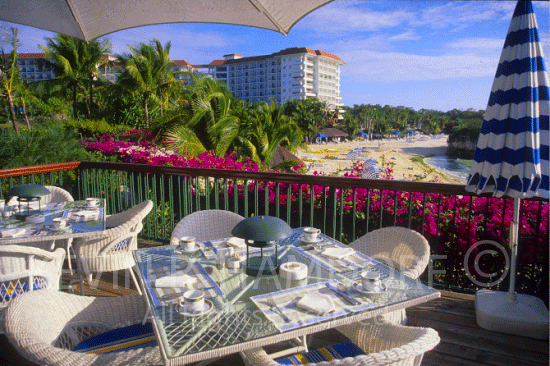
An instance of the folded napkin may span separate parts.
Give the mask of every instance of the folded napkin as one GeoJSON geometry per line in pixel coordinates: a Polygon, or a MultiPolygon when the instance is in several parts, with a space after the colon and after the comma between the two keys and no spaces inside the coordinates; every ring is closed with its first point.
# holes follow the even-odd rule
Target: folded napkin
{"type": "Polygon", "coordinates": [[[26,217],[25,220],[27,222],[33,224],[43,223],[45,220],[45,215],[37,214],[33,215],[31,215],[26,217]]]}
{"type": "Polygon", "coordinates": [[[335,306],[332,300],[329,296],[323,294],[317,293],[308,293],[303,296],[296,304],[297,307],[310,312],[323,316],[331,313],[335,311],[335,306]]]}
{"type": "Polygon", "coordinates": [[[96,211],[79,211],[74,213],[73,215],[83,217],[88,219],[91,217],[97,217],[95,216],[99,215],[99,211],[95,210],[96,211]]]}
{"type": "Polygon", "coordinates": [[[186,274],[182,271],[176,271],[170,275],[159,278],[155,280],[155,287],[183,287],[187,285],[195,283],[198,280],[194,277],[186,274]]]}
{"type": "Polygon", "coordinates": [[[233,237],[226,241],[226,244],[234,248],[241,249],[245,248],[246,246],[245,240],[241,238],[233,237]]]}
{"type": "Polygon", "coordinates": [[[324,250],[321,254],[321,255],[335,259],[341,259],[346,257],[355,253],[355,251],[351,248],[344,248],[339,247],[335,248],[328,248],[324,250]]]}
{"type": "Polygon", "coordinates": [[[9,229],[1,230],[0,233],[0,237],[5,238],[14,238],[25,234],[26,233],[26,229],[22,228],[16,228],[14,229],[9,229]]]}

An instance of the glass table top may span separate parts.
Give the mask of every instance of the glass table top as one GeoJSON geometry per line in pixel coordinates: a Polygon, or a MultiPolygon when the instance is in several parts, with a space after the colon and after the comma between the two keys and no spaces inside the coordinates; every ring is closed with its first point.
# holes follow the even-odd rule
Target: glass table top
{"type": "MultiPolygon", "coordinates": [[[[269,343],[266,338],[296,331],[307,332],[308,327],[325,323],[360,317],[369,318],[370,311],[390,306],[394,309],[407,307],[409,302],[416,300],[423,302],[440,296],[437,291],[355,251],[340,258],[337,253],[344,253],[349,247],[321,234],[319,242],[313,243],[303,242],[303,228],[293,230],[292,235],[278,244],[277,250],[278,264],[296,262],[305,264],[309,272],[304,280],[290,280],[280,275],[257,277],[246,275],[244,268],[246,264],[246,249],[235,249],[234,253],[241,253],[242,266],[240,270],[227,269],[218,263],[217,256],[220,248],[226,247],[225,240],[211,241],[200,243],[197,251],[181,252],[175,245],[135,250],[134,255],[164,354],[169,359],[182,356],[196,355],[204,352],[228,347],[226,353],[230,353],[231,346],[237,346],[244,342],[260,340],[269,343]],[[191,288],[202,289],[206,295],[208,311],[202,315],[190,316],[180,313],[181,294],[191,288]],[[319,294],[330,297],[334,307],[332,312],[321,314],[304,311],[298,303],[305,294],[319,294]],[[176,288],[155,288],[155,280],[178,271],[197,279],[194,283],[176,288]],[[361,292],[360,275],[364,269],[380,273],[384,289],[374,294],[361,292]],[[346,294],[358,300],[360,304],[354,305],[331,288],[337,288],[338,281],[345,285],[346,294]],[[286,321],[277,309],[269,305],[267,299],[272,296],[279,308],[290,321],[286,321]]],[[[276,252],[265,248],[262,253],[251,251],[250,256],[263,256],[267,259],[276,252]]]]}
{"type": "MultiPolygon", "coordinates": [[[[51,237],[75,237],[84,235],[88,233],[105,230],[105,217],[104,206],[105,200],[101,199],[98,206],[91,208],[87,206],[85,200],[70,202],[51,202],[39,205],[36,201],[32,203],[32,215],[37,215],[42,216],[44,220],[41,222],[32,222],[24,219],[20,220],[15,215],[19,211],[19,207],[9,206],[9,209],[13,211],[14,215],[7,217],[0,217],[0,244],[24,239],[27,241],[34,241],[51,237]],[[54,228],[53,223],[53,219],[58,217],[66,218],[68,223],[65,228],[59,229],[54,228]]],[[[26,212],[27,210],[25,202],[21,211],[26,212]]]]}

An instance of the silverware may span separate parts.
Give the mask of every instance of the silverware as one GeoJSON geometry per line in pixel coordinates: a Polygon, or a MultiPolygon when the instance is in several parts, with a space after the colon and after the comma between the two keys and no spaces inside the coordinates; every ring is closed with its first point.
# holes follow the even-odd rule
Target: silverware
{"type": "MultiPolygon", "coordinates": [[[[161,300],[167,300],[177,298],[183,295],[187,290],[186,291],[174,293],[172,294],[166,294],[161,297],[161,300]]],[[[206,287],[202,288],[197,289],[199,290],[207,290],[215,288],[213,287],[206,287]]]]}
{"type": "Polygon", "coordinates": [[[337,288],[333,286],[329,283],[326,283],[326,286],[334,292],[336,293],[345,299],[349,302],[354,305],[359,305],[362,303],[361,302],[347,294],[348,293],[343,292],[337,288]]]}
{"type": "Polygon", "coordinates": [[[278,310],[279,313],[287,323],[291,322],[291,320],[283,313],[282,309],[280,309],[271,295],[266,298],[267,302],[267,303],[271,308],[272,309],[274,308],[278,310]]]}

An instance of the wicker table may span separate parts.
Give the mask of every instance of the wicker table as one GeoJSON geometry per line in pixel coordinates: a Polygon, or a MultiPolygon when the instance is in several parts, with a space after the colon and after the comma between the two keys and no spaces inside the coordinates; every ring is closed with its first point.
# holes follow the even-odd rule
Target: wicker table
{"type": "Polygon", "coordinates": [[[90,219],[72,217],[70,216],[79,211],[87,210],[86,201],[65,202],[49,202],[41,206],[41,212],[45,217],[44,223],[34,224],[25,221],[19,220],[12,216],[6,219],[0,217],[0,230],[7,229],[19,229],[23,228],[27,231],[22,235],[14,237],[0,238],[0,245],[7,244],[27,244],[31,245],[37,242],[50,243],[53,248],[56,240],[70,239],[84,236],[88,237],[95,234],[99,235],[101,231],[105,230],[105,212],[104,208],[105,200],[100,200],[100,204],[97,208],[99,212],[97,217],[93,217],[90,219]],[[57,217],[69,217],[70,228],[63,230],[53,230],[53,224],[52,220],[57,217]]]}
{"type": "MultiPolygon", "coordinates": [[[[426,302],[440,296],[439,292],[360,254],[341,260],[323,260],[307,250],[311,247],[300,241],[303,229],[294,229],[292,235],[279,244],[278,252],[281,263],[292,261],[304,263],[310,268],[308,278],[300,283],[286,281],[277,276],[252,278],[241,271],[229,270],[218,266],[211,252],[218,244],[211,242],[201,243],[201,250],[188,254],[179,252],[175,246],[165,246],[134,251],[141,284],[152,315],[154,327],[166,365],[181,365],[226,355],[248,349],[293,339],[331,328],[356,322],[426,302]],[[186,316],[179,313],[178,298],[169,295],[172,289],[158,289],[154,287],[154,280],[162,276],[180,270],[199,279],[189,287],[204,288],[208,299],[213,305],[211,311],[201,316],[186,316]],[[352,289],[365,267],[380,273],[386,288],[384,293],[374,296],[352,291],[347,293],[362,301],[360,306],[347,305],[343,298],[326,287],[326,282],[335,284],[338,280],[352,289]],[[327,316],[314,316],[304,313],[302,317],[296,318],[299,312],[293,305],[293,300],[282,302],[287,293],[292,297],[313,290],[332,295],[337,311],[327,316]],[[279,299],[282,310],[292,318],[289,324],[279,319],[276,310],[263,305],[268,293],[279,299]]],[[[344,247],[344,245],[322,234],[323,245],[344,247]]],[[[172,290],[177,294],[186,288],[172,290]]]]}

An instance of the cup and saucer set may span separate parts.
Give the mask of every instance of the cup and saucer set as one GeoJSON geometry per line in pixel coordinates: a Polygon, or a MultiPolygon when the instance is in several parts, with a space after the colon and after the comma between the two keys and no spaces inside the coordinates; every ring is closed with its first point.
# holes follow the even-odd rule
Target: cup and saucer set
{"type": "Polygon", "coordinates": [[[179,245],[175,250],[176,252],[186,254],[191,254],[197,252],[200,248],[200,246],[196,244],[196,242],[195,237],[191,236],[185,236],[180,238],[179,245]]]}
{"type": "Polygon", "coordinates": [[[382,294],[387,290],[386,285],[381,282],[380,275],[379,273],[372,271],[365,271],[361,273],[361,279],[353,284],[354,289],[359,292],[363,294],[370,295],[382,294]]]}
{"type": "Polygon", "coordinates": [[[304,242],[309,244],[318,243],[322,241],[322,239],[319,235],[320,233],[320,229],[315,228],[311,227],[307,227],[302,231],[304,231],[302,235],[298,238],[301,242],[304,242]]]}
{"type": "Polygon", "coordinates": [[[189,317],[193,317],[202,316],[207,314],[214,308],[213,304],[210,300],[205,298],[205,293],[201,290],[193,290],[195,289],[186,291],[183,295],[184,300],[180,302],[176,308],[176,311],[182,315],[189,317]]]}

